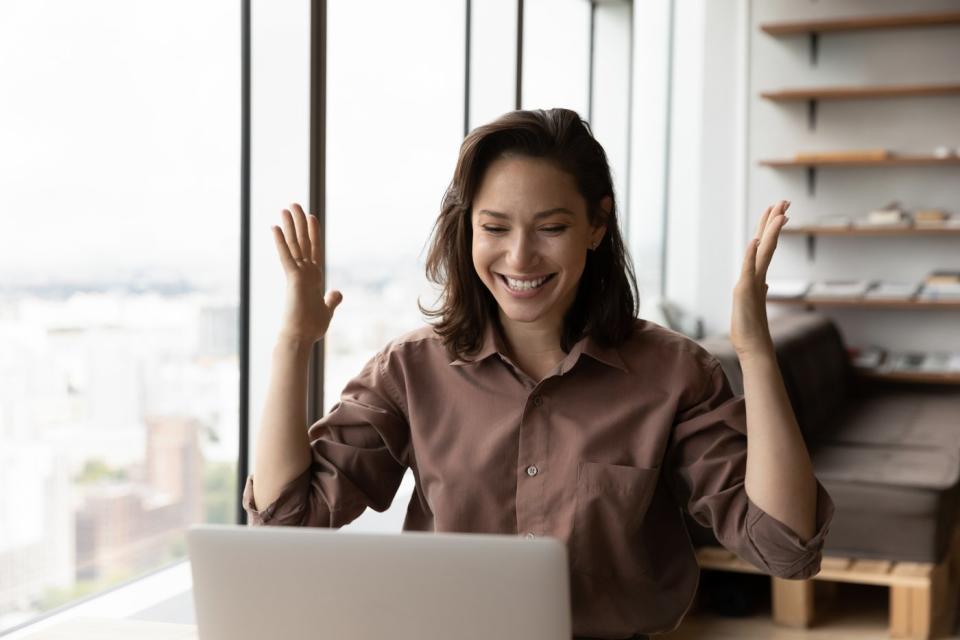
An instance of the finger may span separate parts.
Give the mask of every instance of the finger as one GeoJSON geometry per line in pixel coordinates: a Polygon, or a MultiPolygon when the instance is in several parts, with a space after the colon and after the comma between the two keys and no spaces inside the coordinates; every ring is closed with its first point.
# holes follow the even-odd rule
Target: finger
{"type": "Polygon", "coordinates": [[[776,213],[767,223],[767,227],[758,247],[758,254],[756,270],[757,275],[765,281],[767,271],[778,243],[779,233],[786,221],[786,216],[782,214],[785,207],[775,212],[776,213]]]}
{"type": "Polygon", "coordinates": [[[743,261],[741,275],[752,279],[755,275],[755,268],[758,242],[757,238],[752,238],[748,244],[743,261]]]}
{"type": "Polygon", "coordinates": [[[764,212],[759,219],[757,227],[755,233],[754,238],[760,238],[761,236],[767,220],[770,214],[774,207],[774,204],[766,208],[764,212]]]}
{"type": "Polygon", "coordinates": [[[296,229],[298,242],[301,248],[301,255],[309,260],[312,255],[311,244],[308,234],[306,218],[305,214],[299,203],[292,203],[291,208],[296,229]]]}
{"type": "Polygon", "coordinates": [[[323,266],[322,245],[320,239],[320,227],[318,218],[311,213],[307,218],[308,233],[311,245],[311,259],[319,266],[323,266]]]}
{"type": "Polygon", "coordinates": [[[339,305],[342,301],[343,297],[341,292],[338,290],[330,290],[325,296],[325,303],[332,313],[339,305]]]}
{"type": "Polygon", "coordinates": [[[292,214],[286,209],[282,209],[282,222],[284,230],[285,240],[291,255],[294,261],[299,261],[302,257],[301,249],[297,239],[292,214]]]}
{"type": "Polygon", "coordinates": [[[295,260],[291,255],[282,230],[274,224],[271,228],[271,232],[274,238],[278,254],[282,265],[285,271],[288,271],[296,268],[295,260]]]}

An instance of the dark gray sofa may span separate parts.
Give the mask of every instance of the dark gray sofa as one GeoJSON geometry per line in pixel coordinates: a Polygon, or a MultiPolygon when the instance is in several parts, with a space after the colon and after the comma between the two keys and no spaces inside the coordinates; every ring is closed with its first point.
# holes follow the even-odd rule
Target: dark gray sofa
{"type": "MultiPolygon", "coordinates": [[[[784,382],[819,479],[831,495],[837,508],[824,547],[824,555],[935,563],[944,560],[960,508],[960,387],[861,381],[852,370],[840,331],[829,318],[814,311],[770,318],[769,325],[784,382]]],[[[743,393],[740,364],[726,336],[708,336],[699,343],[719,358],[735,393],[743,393]]],[[[695,545],[719,545],[711,531],[686,518],[695,545]]]]}

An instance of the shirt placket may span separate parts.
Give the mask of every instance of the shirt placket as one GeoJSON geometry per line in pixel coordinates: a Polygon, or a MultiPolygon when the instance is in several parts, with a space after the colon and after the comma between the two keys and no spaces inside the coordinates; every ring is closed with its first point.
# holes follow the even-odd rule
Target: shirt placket
{"type": "Polygon", "coordinates": [[[545,534],[544,501],[545,474],[550,472],[547,462],[547,441],[546,434],[549,406],[548,398],[544,394],[541,385],[536,385],[528,396],[520,425],[517,470],[517,487],[516,504],[518,533],[528,538],[534,538],[545,534]]]}

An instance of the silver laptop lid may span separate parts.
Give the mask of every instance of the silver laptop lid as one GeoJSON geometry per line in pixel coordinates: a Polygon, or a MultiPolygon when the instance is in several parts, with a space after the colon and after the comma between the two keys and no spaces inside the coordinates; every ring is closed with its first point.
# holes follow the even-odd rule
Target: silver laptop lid
{"type": "Polygon", "coordinates": [[[200,640],[260,640],[264,638],[360,640],[507,640],[569,640],[571,633],[569,582],[566,546],[554,538],[526,539],[508,535],[461,533],[361,533],[319,528],[225,525],[195,525],[188,528],[187,537],[193,580],[193,592],[200,640]]]}

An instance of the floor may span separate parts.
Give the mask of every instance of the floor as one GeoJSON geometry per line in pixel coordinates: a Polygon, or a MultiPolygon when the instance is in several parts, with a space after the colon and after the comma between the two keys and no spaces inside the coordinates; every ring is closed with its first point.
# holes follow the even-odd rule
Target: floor
{"type": "MultiPolygon", "coordinates": [[[[739,617],[720,616],[709,603],[702,604],[698,602],[676,631],[654,637],[675,640],[755,640],[877,640],[890,638],[888,630],[888,605],[889,591],[886,587],[851,584],[832,584],[833,593],[817,593],[815,609],[818,618],[810,629],[794,629],[776,626],[771,620],[767,579],[757,576],[750,576],[761,580],[744,588],[743,583],[735,585],[741,592],[746,591],[753,595],[749,614],[739,617]]],[[[960,629],[955,628],[951,636],[942,636],[943,640],[960,640],[960,629]]]]}

